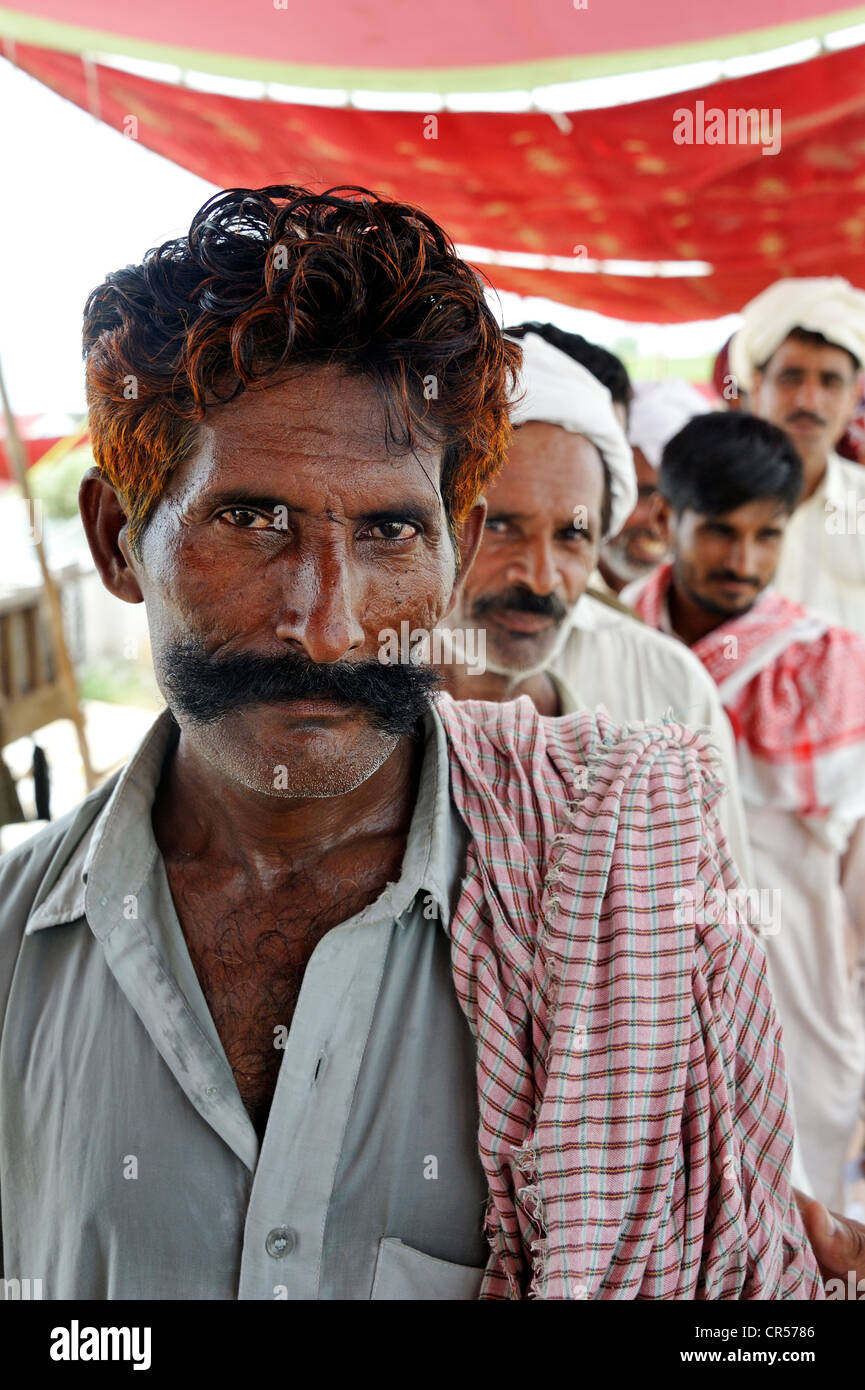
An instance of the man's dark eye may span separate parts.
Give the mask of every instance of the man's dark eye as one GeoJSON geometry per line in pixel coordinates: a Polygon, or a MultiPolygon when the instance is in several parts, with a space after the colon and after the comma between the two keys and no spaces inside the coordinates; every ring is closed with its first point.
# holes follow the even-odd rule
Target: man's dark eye
{"type": "Polygon", "coordinates": [[[412,539],[419,534],[419,529],[415,524],[408,521],[394,520],[383,520],[370,528],[373,538],[391,541],[400,541],[412,539]]]}
{"type": "Polygon", "coordinates": [[[230,523],[240,529],[253,529],[258,530],[267,529],[270,524],[270,518],[248,508],[236,507],[228,509],[220,514],[220,519],[231,518],[230,523]]]}

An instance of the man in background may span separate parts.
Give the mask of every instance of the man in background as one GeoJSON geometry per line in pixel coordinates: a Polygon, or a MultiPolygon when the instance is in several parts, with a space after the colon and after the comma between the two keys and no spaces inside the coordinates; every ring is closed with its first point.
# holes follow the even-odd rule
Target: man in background
{"type": "Polygon", "coordinates": [[[448,621],[450,628],[482,630],[486,639],[484,672],[452,662],[442,668],[447,687],[456,699],[507,701],[526,694],[543,714],[556,715],[603,705],[616,720],[630,722],[671,716],[683,725],[707,728],[722,757],[727,791],[721,801],[721,818],[740,872],[750,881],[750,857],[737,783],[733,738],[713,683],[699,663],[677,643],[650,630],[646,625],[590,598],[586,591],[601,545],[632,512],[635,490],[631,455],[607,391],[587,370],[534,332],[520,338],[524,358],[510,415],[516,427],[501,474],[486,488],[487,514],[482,542],[459,601],[448,621]],[[585,604],[585,626],[576,625],[585,604]]]}
{"type": "Polygon", "coordinates": [[[800,456],[804,467],[802,498],[789,522],[774,582],[780,594],[819,609],[830,620],[865,635],[865,472],[860,465],[841,458],[836,448],[858,408],[865,357],[865,293],[840,277],[780,279],[744,307],[744,322],[730,344],[730,366],[736,383],[750,393],[750,411],[786,431],[800,456]]]}
{"type": "Polygon", "coordinates": [[[599,570],[609,588],[618,595],[630,583],[645,577],[667,556],[666,539],[657,527],[652,501],[657,489],[657,472],[664,445],[690,419],[709,410],[708,403],[698,390],[687,381],[677,378],[668,378],[657,381],[639,382],[634,388],[628,416],[627,432],[633,453],[638,492],[637,505],[618,534],[612,537],[602,546],[598,564],[599,570]]]}
{"type": "Polygon", "coordinates": [[[702,661],[716,683],[735,733],[741,783],[759,890],[759,925],[765,934],[770,973],[783,1030],[802,1157],[816,1197],[830,1206],[843,1207],[845,1166],[865,1086],[865,1014],[860,976],[865,947],[865,644],[858,636],[789,601],[770,586],[803,483],[802,464],[788,437],[774,426],[747,414],[714,413],[692,420],[665,448],[659,476],[661,522],[669,532],[674,558],[625,594],[649,625],[678,637],[702,661]]]}

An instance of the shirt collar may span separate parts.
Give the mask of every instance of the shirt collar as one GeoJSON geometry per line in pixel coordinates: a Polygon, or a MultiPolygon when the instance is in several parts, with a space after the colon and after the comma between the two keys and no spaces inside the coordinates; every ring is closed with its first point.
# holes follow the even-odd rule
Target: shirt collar
{"type": "MultiPolygon", "coordinates": [[[[115,781],[110,794],[88,830],[81,834],[78,816],[63,839],[55,858],[67,861],[47,891],[36,898],[24,934],[86,918],[100,940],[110,931],[116,918],[118,865],[122,857],[123,897],[137,894],[152,870],[158,851],[150,820],[155,792],[165,759],[178,733],[168,709],[159,715],[115,781]]],[[[421,892],[436,905],[436,918],[446,929],[449,925],[455,870],[461,865],[459,816],[450,796],[448,744],[441,719],[433,706],[424,718],[424,753],[418,789],[399,880],[388,884],[378,898],[357,916],[356,921],[373,922],[387,917],[400,918],[421,892]]]]}

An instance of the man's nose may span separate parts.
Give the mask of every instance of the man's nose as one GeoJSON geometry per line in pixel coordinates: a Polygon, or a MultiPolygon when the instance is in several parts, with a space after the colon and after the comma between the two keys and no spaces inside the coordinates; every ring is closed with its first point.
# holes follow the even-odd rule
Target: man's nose
{"type": "Polygon", "coordinates": [[[552,593],[557,585],[558,573],[552,546],[546,537],[538,537],[520,544],[517,548],[507,570],[508,583],[524,585],[537,594],[544,595],[552,593]]]}
{"type": "Polygon", "coordinates": [[[300,559],[288,559],[282,607],[276,626],[276,636],[315,663],[326,664],[338,661],[364,645],[365,635],[357,614],[356,589],[346,555],[341,546],[324,549],[300,559]]]}
{"type": "Polygon", "coordinates": [[[823,415],[823,391],[818,380],[806,377],[797,388],[795,396],[795,406],[797,410],[805,411],[813,415],[823,415]]]}
{"type": "Polygon", "coordinates": [[[729,555],[729,568],[740,578],[753,578],[756,571],[757,547],[753,539],[746,537],[741,537],[733,541],[731,547],[729,555]]]}

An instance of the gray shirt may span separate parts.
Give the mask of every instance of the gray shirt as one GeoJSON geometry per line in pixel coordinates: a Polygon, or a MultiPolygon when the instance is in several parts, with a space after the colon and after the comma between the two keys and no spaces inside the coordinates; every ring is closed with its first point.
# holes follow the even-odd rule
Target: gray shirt
{"type": "Polygon", "coordinates": [[[435,711],[426,720],[423,767],[400,876],[376,901],[322,937],[308,962],[282,1059],[266,1131],[261,1145],[241,1099],[185,945],[150,820],[155,787],[177,731],[164,711],[121,774],[66,817],[0,860],[0,1012],[0,1025],[0,1192],[4,1279],[40,1280],[47,1299],[261,1299],[476,1298],[489,1250],[482,1231],[487,1189],[477,1149],[476,1052],[451,979],[448,922],[465,869],[468,834],[450,797],[447,743],[435,711]]]}

